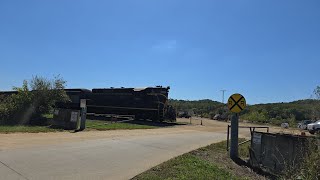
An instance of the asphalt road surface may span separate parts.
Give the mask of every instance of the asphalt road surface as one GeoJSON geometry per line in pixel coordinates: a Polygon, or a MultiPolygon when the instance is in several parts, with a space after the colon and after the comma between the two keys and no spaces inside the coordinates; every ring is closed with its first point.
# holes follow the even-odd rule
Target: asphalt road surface
{"type": "Polygon", "coordinates": [[[127,130],[96,132],[64,133],[15,134],[0,134],[0,179],[27,179],[31,180],[56,179],[129,179],[140,173],[150,168],[174,157],[206,145],[226,139],[226,123],[203,126],[196,125],[144,130],[127,130]]]}

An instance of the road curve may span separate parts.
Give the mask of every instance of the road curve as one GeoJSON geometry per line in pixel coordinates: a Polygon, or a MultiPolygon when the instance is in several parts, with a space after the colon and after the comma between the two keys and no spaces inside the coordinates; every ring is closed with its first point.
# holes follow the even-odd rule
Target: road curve
{"type": "MultiPolygon", "coordinates": [[[[44,144],[36,146],[27,146],[23,148],[18,148],[0,149],[0,179],[26,179],[31,180],[54,179],[129,179],[142,172],[156,165],[182,154],[206,145],[226,139],[226,132],[210,132],[206,131],[174,128],[169,128],[170,132],[162,130],[148,130],[151,131],[159,131],[159,133],[151,133],[147,135],[140,134],[134,135],[135,130],[130,131],[131,134],[124,136],[110,136],[95,138],[70,141],[68,143],[44,144]]],[[[110,133],[108,131],[100,133],[110,133]]]]}

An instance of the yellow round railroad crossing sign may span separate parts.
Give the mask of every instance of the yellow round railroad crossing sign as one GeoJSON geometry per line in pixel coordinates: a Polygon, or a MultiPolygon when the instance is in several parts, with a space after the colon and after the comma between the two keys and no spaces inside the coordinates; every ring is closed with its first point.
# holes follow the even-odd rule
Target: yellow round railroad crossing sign
{"type": "Polygon", "coordinates": [[[240,94],[236,93],[236,94],[231,95],[228,100],[228,109],[232,112],[236,113],[240,113],[241,111],[245,109],[246,105],[246,101],[244,97],[240,94]]]}

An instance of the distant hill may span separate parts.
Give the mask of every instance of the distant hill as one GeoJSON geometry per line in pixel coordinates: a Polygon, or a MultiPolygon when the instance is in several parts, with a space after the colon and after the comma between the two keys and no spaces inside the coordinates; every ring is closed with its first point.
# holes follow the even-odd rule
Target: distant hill
{"type": "Polygon", "coordinates": [[[193,101],[187,100],[182,100],[170,99],[169,102],[169,104],[173,106],[177,111],[184,111],[188,112],[191,111],[196,115],[201,115],[205,117],[210,117],[210,114],[217,113],[223,109],[225,105],[220,102],[214,101],[209,99],[197,100],[193,101]]]}
{"type": "MultiPolygon", "coordinates": [[[[255,121],[255,122],[264,123],[280,124],[283,122],[288,122],[293,125],[302,120],[309,119],[315,120],[316,119],[320,119],[320,100],[307,99],[305,100],[300,100],[287,103],[272,103],[264,104],[248,105],[246,109],[240,114],[240,118],[244,120],[255,121]]],[[[173,105],[178,111],[188,111],[192,110],[196,115],[201,115],[204,117],[212,118],[217,113],[221,114],[226,113],[230,114],[230,112],[226,109],[226,105],[219,102],[207,99],[194,101],[169,99],[169,104],[173,105]]]]}
{"type": "Polygon", "coordinates": [[[320,100],[307,99],[305,100],[300,100],[287,103],[277,103],[259,104],[248,106],[245,111],[241,113],[241,118],[243,119],[267,123],[279,124],[285,121],[293,124],[299,121],[307,119],[315,120],[320,118],[320,100]]]}

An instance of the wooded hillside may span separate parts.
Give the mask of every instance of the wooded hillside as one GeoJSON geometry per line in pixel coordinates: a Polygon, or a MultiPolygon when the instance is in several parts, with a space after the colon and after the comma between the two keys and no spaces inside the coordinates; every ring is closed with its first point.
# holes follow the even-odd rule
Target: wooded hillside
{"type": "MultiPolygon", "coordinates": [[[[280,124],[283,122],[288,122],[291,124],[295,124],[299,121],[307,119],[320,119],[320,100],[309,99],[305,100],[300,100],[292,102],[286,103],[274,103],[262,104],[250,105],[240,114],[240,118],[244,120],[255,121],[255,122],[264,123],[280,124]]],[[[211,118],[216,114],[230,113],[227,109],[225,104],[207,99],[203,100],[194,101],[176,100],[172,99],[168,102],[172,105],[179,111],[193,111],[195,115],[199,115],[204,117],[211,118]]]]}

